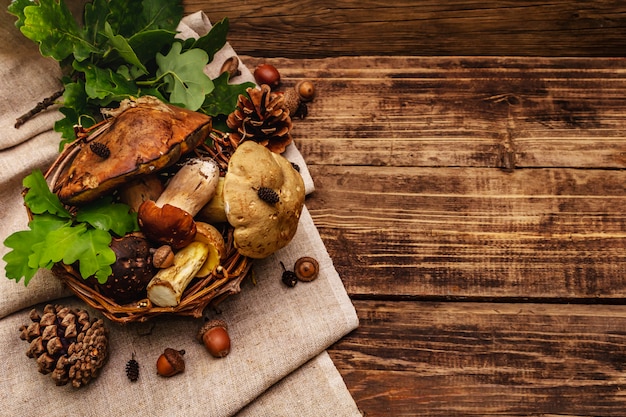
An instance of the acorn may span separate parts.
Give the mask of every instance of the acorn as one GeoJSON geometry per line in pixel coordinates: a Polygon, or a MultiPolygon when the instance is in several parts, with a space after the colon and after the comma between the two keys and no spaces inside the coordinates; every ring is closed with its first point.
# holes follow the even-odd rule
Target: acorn
{"type": "Polygon", "coordinates": [[[316,94],[314,83],[309,80],[301,80],[295,85],[295,90],[298,94],[300,98],[303,102],[307,102],[312,101],[315,96],[315,92],[316,94]]]}
{"type": "Polygon", "coordinates": [[[274,89],[280,85],[281,78],[280,74],[277,69],[273,65],[269,64],[259,64],[255,69],[253,74],[256,81],[259,85],[267,84],[271,89],[274,89]]]}
{"type": "Polygon", "coordinates": [[[166,348],[163,353],[159,357],[156,366],[157,370],[157,374],[164,377],[170,377],[180,373],[184,372],[185,368],[185,364],[183,356],[186,352],[183,350],[178,350],[171,348],[166,348]]]}
{"type": "Polygon", "coordinates": [[[219,319],[215,319],[206,322],[200,329],[196,335],[196,339],[205,346],[205,347],[213,357],[220,358],[226,357],[229,353],[231,344],[228,332],[228,327],[225,321],[219,319]]]}
{"type": "Polygon", "coordinates": [[[295,263],[294,268],[294,272],[297,278],[301,281],[308,282],[312,281],[316,279],[319,273],[319,264],[317,260],[311,257],[300,257],[295,263]]]}

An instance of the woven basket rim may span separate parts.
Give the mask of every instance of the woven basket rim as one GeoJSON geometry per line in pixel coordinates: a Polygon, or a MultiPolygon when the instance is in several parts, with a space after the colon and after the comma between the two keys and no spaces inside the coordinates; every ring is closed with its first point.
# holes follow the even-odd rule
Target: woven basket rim
{"type": "MultiPolygon", "coordinates": [[[[215,306],[228,297],[241,291],[241,283],[250,272],[252,265],[252,259],[239,253],[234,246],[233,227],[228,224],[225,238],[226,248],[225,260],[205,278],[194,278],[184,292],[178,305],[171,307],[161,307],[154,305],[149,299],[144,298],[128,304],[120,304],[88,285],[76,269],[61,262],[54,264],[51,271],[73,293],[91,307],[99,311],[110,320],[118,323],[143,322],[161,315],[189,316],[200,319],[208,305],[215,306]]],[[[222,171],[226,170],[229,158],[234,149],[227,136],[216,130],[212,130],[211,135],[215,148],[210,147],[204,143],[194,150],[198,155],[211,157],[217,161],[222,171]]],[[[49,182],[49,186],[52,190],[60,174],[84,144],[88,142],[89,135],[85,135],[67,145],[51,165],[43,177],[49,182]]],[[[25,206],[30,220],[33,216],[32,212],[25,206]]]]}

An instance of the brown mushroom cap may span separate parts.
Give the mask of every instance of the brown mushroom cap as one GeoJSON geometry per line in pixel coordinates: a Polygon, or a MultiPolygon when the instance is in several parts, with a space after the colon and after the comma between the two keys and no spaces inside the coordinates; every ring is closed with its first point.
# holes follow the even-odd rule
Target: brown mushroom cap
{"type": "Polygon", "coordinates": [[[225,177],[223,193],[226,214],[229,222],[234,228],[234,243],[240,253],[251,258],[265,258],[290,242],[296,232],[305,197],[304,183],[300,174],[285,157],[269,150],[264,146],[252,141],[245,141],[239,145],[230,160],[227,173],[225,177]],[[269,188],[278,194],[278,202],[270,203],[260,198],[258,191],[262,188],[269,188]]]}
{"type": "Polygon", "coordinates": [[[112,299],[121,304],[124,304],[146,298],[146,286],[155,273],[155,269],[152,264],[152,256],[150,252],[150,244],[140,233],[134,233],[118,238],[113,238],[110,246],[116,255],[116,259],[115,264],[111,265],[112,273],[108,278],[107,282],[100,285],[94,277],[90,277],[87,281],[88,284],[98,289],[104,295],[112,299]]]}
{"type": "Polygon", "coordinates": [[[211,129],[211,118],[203,114],[163,103],[156,98],[147,96],[140,98],[133,102],[125,101],[115,113],[110,125],[86,146],[79,151],[69,167],[59,178],[55,190],[62,201],[72,205],[89,202],[138,176],[157,171],[173,164],[184,154],[196,147],[207,137],[211,129]]]}
{"type": "Polygon", "coordinates": [[[175,206],[166,204],[161,207],[157,206],[153,200],[146,200],[140,206],[138,212],[138,221],[141,229],[148,239],[155,242],[169,245],[176,250],[186,246],[194,240],[197,230],[195,222],[192,216],[187,212],[175,206]]]}

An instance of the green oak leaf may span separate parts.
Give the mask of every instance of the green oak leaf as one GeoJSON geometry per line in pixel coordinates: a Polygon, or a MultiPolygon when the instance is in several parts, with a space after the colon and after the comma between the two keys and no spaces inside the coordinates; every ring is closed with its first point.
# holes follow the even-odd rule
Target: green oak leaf
{"type": "Polygon", "coordinates": [[[19,18],[15,21],[15,25],[19,30],[24,24],[26,17],[24,13],[24,8],[28,6],[34,5],[34,2],[30,0],[13,0],[8,7],[8,12],[14,15],[19,18]]]}
{"type": "Polygon", "coordinates": [[[122,236],[130,232],[139,230],[136,213],[131,211],[129,206],[125,204],[119,203],[112,204],[112,197],[105,197],[90,204],[80,207],[76,216],[77,221],[87,223],[99,230],[108,231],[110,230],[119,236],[122,236]]]}
{"type": "Polygon", "coordinates": [[[145,30],[137,33],[128,38],[128,43],[135,52],[139,60],[147,67],[151,64],[154,66],[155,56],[159,53],[166,52],[175,40],[176,32],[163,29],[157,29],[153,30],[145,30]]]}
{"type": "Polygon", "coordinates": [[[141,1],[115,0],[105,0],[108,4],[109,15],[107,16],[107,20],[111,25],[114,32],[128,38],[140,30],[145,30],[144,25],[138,20],[138,16],[141,16],[143,12],[143,6],[141,1]]]}
{"type": "Polygon", "coordinates": [[[111,46],[120,56],[125,62],[138,68],[145,74],[148,73],[147,69],[137,56],[135,52],[127,40],[123,36],[114,34],[110,24],[105,22],[104,32],[111,46]]]}
{"type": "Polygon", "coordinates": [[[36,170],[23,179],[23,186],[28,189],[24,197],[25,203],[31,211],[36,214],[40,214],[46,212],[57,215],[61,217],[69,218],[72,216],[65,208],[58,198],[57,195],[51,192],[41,171],[36,170]]]}
{"type": "Polygon", "coordinates": [[[209,32],[205,35],[197,39],[192,38],[186,39],[183,50],[194,48],[198,48],[203,50],[207,53],[209,58],[208,62],[212,61],[215,54],[226,44],[228,31],[229,31],[229,22],[228,18],[223,18],[222,20],[213,25],[209,32]]]}
{"type": "Polygon", "coordinates": [[[213,80],[214,86],[213,91],[206,96],[202,106],[201,110],[208,115],[215,117],[222,114],[229,114],[235,109],[239,95],[246,93],[246,89],[250,87],[254,87],[254,83],[248,82],[240,84],[229,84],[228,79],[229,77],[227,73],[223,73],[213,80]]]}
{"type": "Polygon", "coordinates": [[[110,68],[103,69],[89,63],[84,63],[74,62],[74,69],[85,73],[85,91],[89,99],[97,99],[99,104],[103,106],[107,105],[113,101],[120,101],[131,96],[138,96],[140,91],[134,82],[128,80],[123,76],[116,73],[110,68]]]}
{"type": "Polygon", "coordinates": [[[156,60],[159,68],[157,72],[157,77],[162,77],[166,85],[166,90],[170,95],[169,101],[183,106],[194,111],[200,108],[204,100],[206,94],[210,93],[213,89],[213,81],[205,74],[203,70],[208,61],[208,57],[207,53],[200,49],[194,49],[181,53],[182,45],[180,42],[175,42],[167,55],[157,54],[156,60]]]}
{"type": "Polygon", "coordinates": [[[142,30],[157,29],[175,30],[183,16],[184,10],[182,5],[180,2],[156,0],[142,0],[143,12],[141,17],[143,20],[143,26],[142,30]]]}
{"type": "Polygon", "coordinates": [[[39,44],[40,53],[44,56],[51,57],[58,61],[62,61],[73,53],[76,60],[85,60],[91,52],[96,52],[97,48],[84,39],[82,31],[64,1],[46,0],[39,1],[23,8],[24,21],[19,30],[28,38],[39,44]]]}
{"type": "Polygon", "coordinates": [[[47,263],[56,263],[62,261],[65,256],[65,252],[67,248],[72,248],[79,239],[79,236],[87,231],[87,224],[79,224],[74,226],[70,225],[51,231],[46,235],[39,260],[40,267],[44,267],[47,263]]]}
{"type": "Polygon", "coordinates": [[[93,275],[97,278],[99,283],[105,283],[112,272],[111,266],[116,260],[115,252],[109,246],[112,239],[110,234],[104,230],[96,229],[87,229],[84,233],[80,233],[73,236],[76,238],[72,246],[68,246],[65,251],[63,257],[63,263],[70,265],[76,262],[79,262],[79,270],[82,277],[89,277],[93,275]]]}
{"type": "Polygon", "coordinates": [[[64,226],[68,221],[49,214],[42,214],[34,217],[29,224],[29,229],[16,232],[8,236],[4,242],[5,246],[12,249],[4,255],[3,259],[6,263],[5,272],[7,278],[16,280],[18,283],[24,276],[24,285],[27,285],[39,268],[39,258],[36,252],[49,232],[64,226]]]}
{"type": "Polygon", "coordinates": [[[84,7],[83,20],[84,29],[83,30],[83,36],[91,43],[95,45],[102,44],[106,39],[101,32],[105,29],[105,25],[107,24],[107,20],[111,12],[108,0],[92,0],[91,2],[87,2],[84,7]]]}

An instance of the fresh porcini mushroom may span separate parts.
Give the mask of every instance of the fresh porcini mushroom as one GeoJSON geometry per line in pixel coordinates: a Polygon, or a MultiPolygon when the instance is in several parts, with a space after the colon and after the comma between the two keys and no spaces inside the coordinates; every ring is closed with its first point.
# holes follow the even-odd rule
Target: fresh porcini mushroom
{"type": "Polygon", "coordinates": [[[89,137],[89,146],[84,146],[78,151],[66,170],[62,172],[56,182],[54,191],[64,203],[74,205],[87,203],[138,177],[158,171],[177,162],[181,156],[192,150],[205,140],[212,128],[212,119],[206,115],[164,103],[152,96],[145,96],[134,100],[124,100],[118,109],[111,110],[107,113],[113,116],[104,127],[89,137]]]}
{"type": "Polygon", "coordinates": [[[205,261],[201,268],[196,274],[197,277],[206,277],[223,261],[226,255],[226,247],[224,239],[221,232],[216,228],[210,224],[198,221],[196,223],[197,231],[195,240],[205,243],[209,245],[209,252],[205,261]]]}
{"type": "Polygon", "coordinates": [[[147,286],[147,297],[153,304],[162,307],[174,307],[179,304],[183,293],[186,288],[205,262],[209,252],[209,245],[200,241],[195,241],[176,252],[173,265],[167,268],[161,269],[156,273],[147,286]]]}
{"type": "MultiPolygon", "coordinates": [[[[300,174],[286,158],[253,141],[243,141],[237,148],[231,157],[225,177],[222,193],[225,213],[228,221],[234,228],[234,245],[242,255],[257,259],[266,257],[288,244],[296,232],[305,197],[304,183],[300,174]]],[[[213,219],[203,218],[206,213],[202,212],[198,215],[210,223],[213,219]]],[[[219,204],[212,201],[211,204],[219,204]]]]}
{"type": "Polygon", "coordinates": [[[224,177],[220,177],[219,179],[214,197],[202,208],[198,214],[199,218],[203,219],[212,224],[221,223],[227,223],[228,219],[226,215],[225,206],[225,202],[223,197],[224,181],[224,177]]]}
{"type": "Polygon", "coordinates": [[[184,247],[195,239],[196,226],[193,218],[208,201],[212,199],[215,194],[219,178],[219,166],[213,159],[190,158],[170,180],[156,201],[148,200],[141,204],[138,211],[138,222],[142,231],[149,239],[162,244],[167,244],[176,249],[184,247]]]}
{"type": "Polygon", "coordinates": [[[144,201],[151,200],[156,200],[160,196],[164,189],[164,185],[158,175],[155,173],[139,177],[119,189],[119,201],[126,204],[131,208],[132,211],[137,212],[140,206],[144,201]]]}

